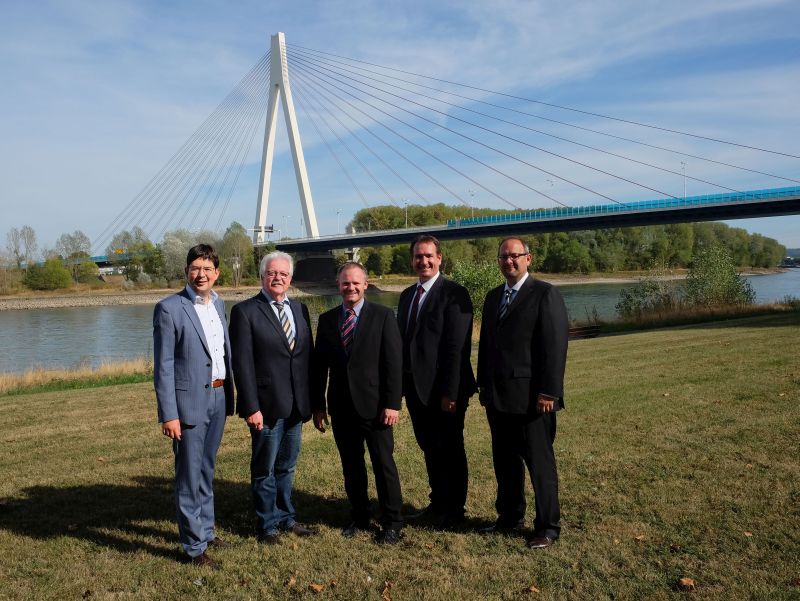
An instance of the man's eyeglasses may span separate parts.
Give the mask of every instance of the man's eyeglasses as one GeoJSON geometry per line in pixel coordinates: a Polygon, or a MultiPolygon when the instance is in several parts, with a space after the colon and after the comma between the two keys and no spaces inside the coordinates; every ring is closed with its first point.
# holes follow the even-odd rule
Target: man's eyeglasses
{"type": "Polygon", "coordinates": [[[516,262],[520,258],[528,255],[531,253],[510,253],[508,254],[498,255],[498,260],[502,262],[506,261],[507,259],[511,259],[516,262]]]}
{"type": "Polygon", "coordinates": [[[194,266],[190,266],[188,270],[189,273],[197,275],[201,272],[205,274],[205,275],[209,275],[213,274],[216,270],[216,268],[206,266],[202,267],[194,266]]]}
{"type": "Polygon", "coordinates": [[[287,272],[281,271],[275,271],[271,270],[264,273],[269,278],[274,278],[278,277],[285,280],[291,275],[287,272]]]}

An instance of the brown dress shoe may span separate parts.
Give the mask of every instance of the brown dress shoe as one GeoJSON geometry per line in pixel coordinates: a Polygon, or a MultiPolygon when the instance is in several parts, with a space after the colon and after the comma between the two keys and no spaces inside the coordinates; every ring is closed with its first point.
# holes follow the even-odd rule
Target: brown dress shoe
{"type": "Polygon", "coordinates": [[[208,542],[208,546],[219,548],[229,548],[233,546],[232,544],[224,540],[219,537],[216,537],[208,542]]]}
{"type": "Polygon", "coordinates": [[[217,571],[221,569],[221,565],[217,562],[209,557],[204,551],[203,553],[197,556],[191,558],[191,563],[196,566],[202,567],[206,567],[211,569],[217,571]]]}
{"type": "Polygon", "coordinates": [[[316,531],[303,526],[299,523],[295,523],[290,527],[286,531],[294,534],[300,537],[308,537],[316,534],[316,531]]]}
{"type": "Polygon", "coordinates": [[[555,543],[556,539],[545,535],[546,536],[534,536],[528,540],[527,544],[528,548],[535,549],[541,549],[546,548],[551,546],[555,543]]]}
{"type": "Polygon", "coordinates": [[[278,544],[279,540],[278,534],[273,534],[259,533],[257,536],[257,540],[259,544],[268,545],[274,545],[278,544]]]}

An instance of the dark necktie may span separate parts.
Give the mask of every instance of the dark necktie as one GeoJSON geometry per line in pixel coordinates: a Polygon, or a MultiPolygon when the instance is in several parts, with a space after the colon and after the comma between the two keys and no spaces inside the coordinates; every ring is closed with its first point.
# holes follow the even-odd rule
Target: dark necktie
{"type": "Polygon", "coordinates": [[[285,312],[283,302],[276,302],[274,304],[278,310],[278,316],[281,327],[282,328],[287,339],[290,351],[293,351],[295,344],[295,340],[288,317],[285,312]]]}
{"type": "Polygon", "coordinates": [[[356,317],[354,309],[348,309],[346,317],[341,328],[341,335],[342,345],[345,353],[349,355],[353,339],[356,322],[356,317]]]}
{"type": "Polygon", "coordinates": [[[507,314],[508,308],[511,303],[514,296],[515,290],[511,289],[506,290],[502,301],[499,308],[497,320],[500,322],[504,319],[507,314]]]}
{"type": "Polygon", "coordinates": [[[411,306],[407,329],[407,338],[410,339],[413,335],[416,324],[420,300],[425,291],[423,285],[418,285],[414,299],[411,306]]]}

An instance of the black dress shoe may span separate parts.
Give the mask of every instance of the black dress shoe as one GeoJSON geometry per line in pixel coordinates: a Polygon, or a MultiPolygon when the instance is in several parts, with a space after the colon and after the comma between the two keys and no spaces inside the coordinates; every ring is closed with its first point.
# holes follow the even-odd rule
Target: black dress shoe
{"type": "Polygon", "coordinates": [[[229,548],[233,546],[232,544],[216,536],[215,538],[208,542],[208,546],[219,548],[229,548]]]}
{"type": "Polygon", "coordinates": [[[259,544],[268,545],[276,545],[279,541],[278,534],[269,534],[262,532],[257,534],[257,540],[259,544]]]}
{"type": "Polygon", "coordinates": [[[557,539],[546,535],[544,536],[534,536],[529,539],[527,543],[528,548],[535,549],[541,549],[549,547],[553,545],[557,539]]]}
{"type": "Polygon", "coordinates": [[[463,513],[445,513],[434,520],[433,524],[434,528],[441,530],[451,530],[458,529],[463,526],[466,521],[466,519],[463,513]]]}
{"type": "Polygon", "coordinates": [[[378,533],[376,537],[377,544],[392,545],[400,543],[404,536],[401,530],[392,529],[388,529],[384,528],[378,533]]]}
{"type": "Polygon", "coordinates": [[[524,529],[524,521],[520,521],[515,524],[510,525],[498,522],[490,526],[481,528],[477,531],[482,534],[508,534],[516,532],[522,532],[524,529]]]}
{"type": "Polygon", "coordinates": [[[217,571],[221,569],[221,565],[217,562],[212,559],[204,552],[197,556],[191,558],[191,563],[196,566],[202,567],[206,567],[217,571]]]}
{"type": "Polygon", "coordinates": [[[358,522],[354,521],[346,527],[342,529],[342,535],[347,538],[351,538],[355,536],[360,532],[367,532],[371,529],[369,523],[363,522],[358,522]]]}
{"type": "Polygon", "coordinates": [[[441,513],[434,505],[430,504],[421,510],[406,516],[408,520],[413,520],[434,519],[440,516],[441,513]]]}
{"type": "Polygon", "coordinates": [[[294,534],[300,537],[308,537],[316,534],[316,531],[310,529],[303,526],[298,523],[294,523],[291,527],[286,530],[286,531],[294,534]]]}

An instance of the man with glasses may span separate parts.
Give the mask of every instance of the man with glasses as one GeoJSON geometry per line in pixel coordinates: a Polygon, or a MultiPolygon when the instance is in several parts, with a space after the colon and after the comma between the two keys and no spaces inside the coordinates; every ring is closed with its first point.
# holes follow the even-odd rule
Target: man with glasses
{"type": "Polygon", "coordinates": [[[520,238],[510,237],[501,241],[498,253],[498,264],[507,283],[489,291],[484,302],[478,361],[478,382],[481,404],[485,406],[492,438],[493,461],[497,485],[496,509],[499,515],[496,523],[483,532],[509,532],[523,529],[526,506],[525,493],[525,469],[527,465],[534,489],[536,514],[532,534],[528,540],[528,547],[536,549],[549,547],[558,539],[560,532],[560,513],[558,497],[558,480],[553,445],[556,432],[556,411],[563,408],[563,383],[567,353],[569,322],[563,298],[554,286],[528,275],[531,256],[528,246],[520,238]]]}
{"type": "Polygon", "coordinates": [[[226,416],[233,414],[234,399],[230,360],[231,354],[223,301],[211,290],[219,275],[219,257],[211,245],[198,244],[190,249],[187,255],[185,272],[188,283],[183,290],[166,298],[156,305],[153,319],[154,335],[154,385],[157,398],[158,418],[164,435],[172,439],[175,459],[175,495],[180,542],[193,564],[218,569],[220,565],[205,553],[209,546],[228,546],[215,533],[213,483],[216,455],[223,433],[226,416]]]}
{"type": "Polygon", "coordinates": [[[256,516],[256,535],[259,543],[267,545],[278,544],[280,531],[303,537],[313,535],[312,531],[297,522],[291,496],[296,464],[300,450],[302,424],[310,419],[309,369],[313,343],[308,309],[305,305],[286,296],[294,270],[291,255],[277,251],[264,256],[260,264],[262,290],[253,297],[234,306],[231,315],[230,335],[234,352],[233,368],[238,396],[238,412],[250,428],[252,452],[251,459],[251,487],[256,516]]]}

